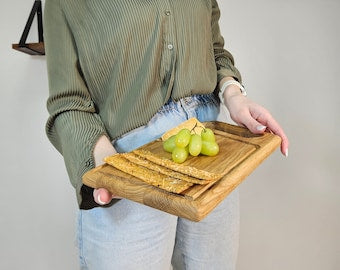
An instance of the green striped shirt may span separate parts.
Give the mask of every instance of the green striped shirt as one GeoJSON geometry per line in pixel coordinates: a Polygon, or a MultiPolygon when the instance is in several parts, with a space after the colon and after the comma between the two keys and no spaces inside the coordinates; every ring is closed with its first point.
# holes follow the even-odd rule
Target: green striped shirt
{"type": "Polygon", "coordinates": [[[81,177],[85,172],[94,167],[93,148],[100,135],[107,135],[111,140],[135,128],[145,124],[170,97],[175,100],[194,94],[206,94],[214,91],[218,82],[225,76],[231,76],[241,80],[240,75],[235,67],[232,55],[224,49],[224,41],[220,33],[218,22],[220,13],[217,2],[213,0],[71,0],[46,0],[44,21],[45,39],[49,85],[49,95],[47,106],[50,116],[46,125],[46,132],[51,142],[63,156],[70,179],[77,192],[78,201],[81,208],[93,207],[91,190],[82,186],[81,177]]]}

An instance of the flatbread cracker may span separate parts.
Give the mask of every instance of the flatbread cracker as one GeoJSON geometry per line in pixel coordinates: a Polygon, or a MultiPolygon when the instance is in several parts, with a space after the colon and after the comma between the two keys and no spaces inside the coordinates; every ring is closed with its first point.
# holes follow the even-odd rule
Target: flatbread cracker
{"type": "Polygon", "coordinates": [[[210,181],[215,181],[220,179],[224,175],[209,172],[202,170],[189,166],[182,164],[175,163],[175,162],[169,159],[162,157],[159,156],[147,150],[137,149],[132,152],[138,155],[151,161],[152,162],[164,167],[166,167],[174,171],[176,171],[193,177],[210,181]]]}
{"type": "Polygon", "coordinates": [[[124,158],[122,154],[116,154],[105,158],[105,162],[124,172],[129,174],[151,185],[158,187],[167,191],[179,194],[180,193],[186,190],[194,184],[179,179],[162,174],[148,169],[142,166],[140,166],[124,158]]]}
{"type": "Polygon", "coordinates": [[[173,135],[176,135],[180,130],[185,128],[190,130],[192,133],[201,134],[201,131],[205,128],[203,124],[200,122],[194,117],[191,118],[185,121],[173,128],[164,133],[161,138],[163,142],[169,138],[173,135]]]}
{"type": "Polygon", "coordinates": [[[184,174],[165,167],[152,162],[149,160],[134,153],[130,152],[128,153],[120,154],[125,158],[129,160],[129,161],[141,166],[145,167],[149,169],[172,177],[177,178],[190,183],[203,185],[211,182],[211,180],[209,180],[201,179],[184,174]]]}

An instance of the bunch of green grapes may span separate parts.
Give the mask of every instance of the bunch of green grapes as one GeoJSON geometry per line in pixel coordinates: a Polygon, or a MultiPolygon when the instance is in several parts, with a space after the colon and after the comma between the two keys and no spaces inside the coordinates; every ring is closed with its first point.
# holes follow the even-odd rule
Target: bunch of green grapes
{"type": "Polygon", "coordinates": [[[189,154],[193,156],[197,156],[200,154],[209,156],[213,156],[217,155],[219,151],[219,147],[215,139],[215,136],[212,130],[208,128],[203,129],[200,135],[195,133],[191,135],[191,131],[185,128],[180,130],[177,134],[170,137],[163,142],[163,146],[164,150],[172,154],[172,160],[177,163],[182,163],[188,158],[189,154]]]}

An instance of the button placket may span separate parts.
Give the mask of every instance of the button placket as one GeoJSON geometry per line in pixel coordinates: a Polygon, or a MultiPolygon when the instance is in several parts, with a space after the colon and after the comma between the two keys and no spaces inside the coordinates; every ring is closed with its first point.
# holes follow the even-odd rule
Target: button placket
{"type": "MultiPolygon", "coordinates": [[[[172,8],[172,3],[168,0],[166,1],[160,1],[160,11],[163,15],[163,49],[161,65],[160,70],[160,77],[163,84],[167,86],[167,91],[171,91],[173,82],[172,81],[173,76],[174,66],[176,55],[176,42],[175,37],[176,39],[174,20],[174,16],[172,8]]],[[[166,93],[167,96],[170,93],[166,93]]]]}
{"type": "MultiPolygon", "coordinates": [[[[174,47],[173,42],[172,40],[174,36],[173,31],[174,30],[173,27],[174,27],[173,24],[174,23],[172,18],[169,17],[171,14],[171,11],[169,7],[166,7],[165,11],[164,12],[166,16],[170,18],[167,18],[167,23],[168,27],[167,28],[167,32],[166,34],[167,38],[166,42],[168,50],[172,51],[174,47]]],[[[170,3],[167,4],[170,5],[170,3]]]]}

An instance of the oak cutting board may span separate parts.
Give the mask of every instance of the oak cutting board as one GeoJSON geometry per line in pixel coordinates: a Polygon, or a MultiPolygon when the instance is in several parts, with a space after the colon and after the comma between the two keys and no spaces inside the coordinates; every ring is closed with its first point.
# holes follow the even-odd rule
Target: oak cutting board
{"type": "MultiPolygon", "coordinates": [[[[233,190],[266,158],[280,145],[281,139],[276,135],[269,133],[258,135],[253,134],[244,128],[216,121],[203,123],[205,126],[213,129],[215,136],[220,148],[219,154],[214,157],[201,156],[195,157],[189,157],[183,164],[205,170],[209,172],[216,173],[221,175],[221,179],[205,185],[194,185],[180,194],[176,194],[159,189],[144,182],[109,165],[105,164],[89,171],[83,176],[83,183],[88,186],[95,188],[104,187],[114,194],[151,207],[194,221],[200,221],[210,212],[233,190]]],[[[139,148],[148,150],[159,156],[171,159],[171,155],[163,150],[162,145],[162,141],[158,139],[139,148]]]]}

